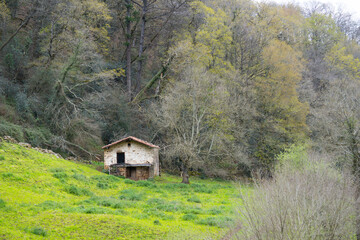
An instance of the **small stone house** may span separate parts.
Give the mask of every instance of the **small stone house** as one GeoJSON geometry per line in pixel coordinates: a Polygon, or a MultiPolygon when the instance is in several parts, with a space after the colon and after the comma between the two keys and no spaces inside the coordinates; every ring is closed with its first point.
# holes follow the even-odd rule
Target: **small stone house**
{"type": "Polygon", "coordinates": [[[157,146],[137,138],[131,136],[112,143],[103,147],[104,151],[104,166],[107,171],[108,169],[110,174],[122,176],[129,178],[133,180],[145,180],[159,175],[159,147],[157,146]]]}

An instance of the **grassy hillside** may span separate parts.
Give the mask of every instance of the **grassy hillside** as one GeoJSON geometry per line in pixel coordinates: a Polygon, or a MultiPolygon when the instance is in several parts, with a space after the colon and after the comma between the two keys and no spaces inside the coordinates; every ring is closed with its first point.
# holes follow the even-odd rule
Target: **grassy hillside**
{"type": "Polygon", "coordinates": [[[14,144],[0,142],[0,239],[15,239],[19,238],[30,239],[70,239],[193,239],[202,238],[207,235],[216,236],[222,236],[228,231],[226,227],[232,224],[235,216],[233,205],[239,201],[236,188],[229,182],[193,179],[191,185],[179,184],[180,179],[172,176],[166,175],[151,181],[134,181],[106,175],[84,165],[80,165],[51,155],[40,153],[32,149],[27,149],[14,144]]]}

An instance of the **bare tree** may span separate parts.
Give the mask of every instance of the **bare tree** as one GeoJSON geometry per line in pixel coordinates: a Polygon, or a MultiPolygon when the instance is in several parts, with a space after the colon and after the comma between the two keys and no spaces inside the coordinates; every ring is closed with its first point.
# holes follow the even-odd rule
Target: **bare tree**
{"type": "Polygon", "coordinates": [[[237,235],[238,239],[255,239],[259,240],[274,239],[304,239],[308,240],[313,239],[327,239],[331,240],[342,239],[352,239],[354,232],[354,215],[353,208],[354,204],[352,184],[353,182],[351,175],[343,174],[332,168],[327,155],[322,156],[311,154],[309,158],[302,159],[290,167],[288,163],[276,172],[273,179],[255,185],[254,194],[247,195],[242,194],[243,205],[239,207],[240,221],[243,227],[237,235]]]}

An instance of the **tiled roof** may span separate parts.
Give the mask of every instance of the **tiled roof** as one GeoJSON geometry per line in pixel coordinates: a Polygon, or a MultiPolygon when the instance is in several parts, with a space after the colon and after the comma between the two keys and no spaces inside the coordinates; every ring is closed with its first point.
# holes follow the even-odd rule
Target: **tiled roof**
{"type": "Polygon", "coordinates": [[[102,149],[105,149],[117,144],[128,140],[132,140],[137,142],[148,146],[152,148],[159,148],[161,147],[157,146],[145,141],[132,136],[128,136],[130,137],[127,137],[112,143],[104,146],[103,145],[102,149]]]}

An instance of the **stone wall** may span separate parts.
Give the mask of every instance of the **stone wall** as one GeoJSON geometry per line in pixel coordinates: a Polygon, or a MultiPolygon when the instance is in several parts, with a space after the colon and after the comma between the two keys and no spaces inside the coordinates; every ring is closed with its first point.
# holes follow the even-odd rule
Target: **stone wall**
{"type": "Polygon", "coordinates": [[[124,152],[125,154],[125,164],[153,164],[152,170],[151,177],[159,175],[159,148],[152,148],[143,144],[130,140],[132,141],[125,141],[110,147],[108,149],[104,149],[104,165],[105,169],[108,169],[108,166],[117,163],[117,153],[124,152]]]}

